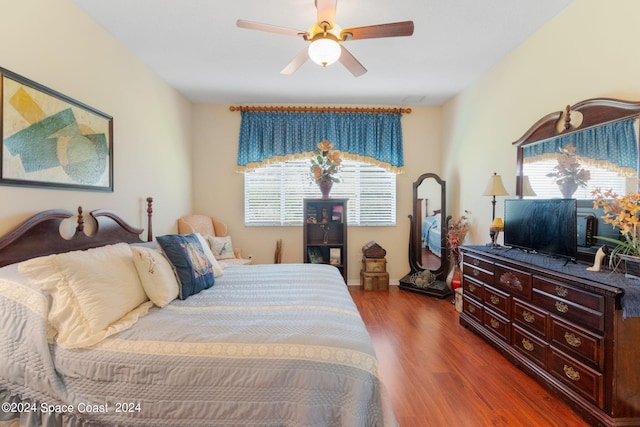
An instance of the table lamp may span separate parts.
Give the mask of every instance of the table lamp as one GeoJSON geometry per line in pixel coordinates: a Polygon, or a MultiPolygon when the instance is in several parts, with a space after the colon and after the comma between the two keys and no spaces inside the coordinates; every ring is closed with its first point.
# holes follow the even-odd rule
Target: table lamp
{"type": "Polygon", "coordinates": [[[503,219],[498,217],[493,220],[493,221],[490,228],[490,236],[492,241],[491,244],[492,247],[496,247],[500,246],[496,243],[500,231],[504,230],[504,226],[503,219]]]}
{"type": "Polygon", "coordinates": [[[530,182],[529,177],[530,176],[523,176],[522,191],[522,196],[525,197],[533,197],[537,195],[533,189],[530,182]]]}
{"type": "Polygon", "coordinates": [[[490,228],[491,246],[495,246],[495,240],[497,236],[497,232],[498,231],[494,230],[493,223],[496,219],[495,214],[496,196],[503,196],[509,194],[504,187],[502,181],[501,176],[494,172],[483,194],[483,195],[488,196],[492,196],[492,225],[490,228]]]}

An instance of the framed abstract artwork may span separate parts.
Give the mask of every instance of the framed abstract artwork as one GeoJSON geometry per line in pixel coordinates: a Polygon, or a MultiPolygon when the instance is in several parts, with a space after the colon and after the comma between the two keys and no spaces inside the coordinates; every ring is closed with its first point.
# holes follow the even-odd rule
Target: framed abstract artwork
{"type": "Polygon", "coordinates": [[[2,148],[0,152],[0,184],[52,188],[60,188],[113,192],[113,118],[95,109],[5,69],[0,68],[0,92],[1,96],[0,113],[0,131],[2,148]]]}

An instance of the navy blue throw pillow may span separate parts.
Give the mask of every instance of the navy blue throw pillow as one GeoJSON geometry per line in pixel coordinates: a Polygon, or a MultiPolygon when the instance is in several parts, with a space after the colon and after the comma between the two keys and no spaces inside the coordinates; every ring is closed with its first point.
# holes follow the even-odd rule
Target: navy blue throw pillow
{"type": "Polygon", "coordinates": [[[199,239],[194,233],[189,235],[173,235],[157,236],[157,240],[176,271],[180,284],[180,289],[179,298],[183,300],[190,296],[198,293],[205,289],[212,287],[214,283],[214,275],[213,266],[205,254],[199,239]]]}

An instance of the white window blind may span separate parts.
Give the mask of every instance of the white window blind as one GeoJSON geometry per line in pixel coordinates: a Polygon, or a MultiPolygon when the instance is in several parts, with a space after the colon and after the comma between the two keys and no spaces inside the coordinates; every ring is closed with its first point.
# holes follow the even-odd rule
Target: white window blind
{"type": "MultiPolygon", "coordinates": [[[[532,187],[536,194],[536,198],[558,198],[562,196],[558,186],[552,177],[547,177],[546,174],[552,171],[557,164],[556,160],[551,159],[523,164],[523,174],[528,176],[532,187]]],[[[615,172],[608,171],[604,169],[588,166],[591,176],[586,188],[581,187],[574,193],[573,198],[593,200],[591,193],[595,188],[599,187],[603,190],[611,189],[619,194],[626,194],[626,178],[618,176],[615,172]]]]}
{"type": "MultiPolygon", "coordinates": [[[[245,226],[298,226],[303,224],[303,198],[321,198],[319,186],[310,179],[310,164],[308,160],[297,160],[271,164],[244,174],[245,190],[245,226]]],[[[387,226],[396,224],[396,175],[382,168],[362,162],[343,160],[339,183],[333,183],[330,198],[349,198],[347,209],[347,221],[348,225],[377,226],[387,226]]]]}

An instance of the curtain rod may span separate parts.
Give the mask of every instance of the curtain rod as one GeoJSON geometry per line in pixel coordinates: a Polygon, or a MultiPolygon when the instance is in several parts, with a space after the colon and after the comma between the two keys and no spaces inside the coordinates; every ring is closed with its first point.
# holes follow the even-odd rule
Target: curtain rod
{"type": "Polygon", "coordinates": [[[358,107],[322,107],[294,106],[290,107],[286,106],[230,106],[229,110],[233,112],[235,111],[248,112],[336,112],[343,113],[347,112],[364,113],[382,113],[411,114],[411,108],[380,108],[358,107]]]}

